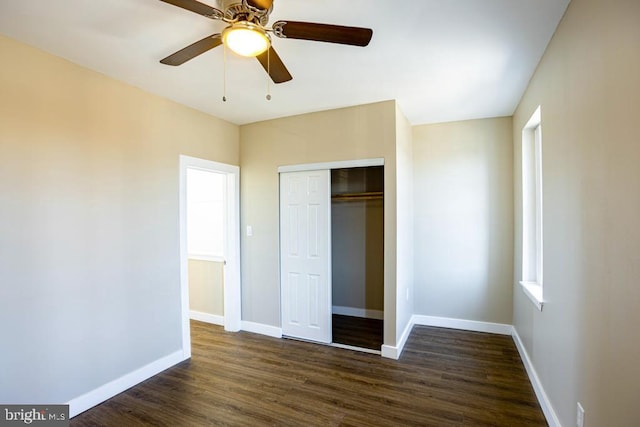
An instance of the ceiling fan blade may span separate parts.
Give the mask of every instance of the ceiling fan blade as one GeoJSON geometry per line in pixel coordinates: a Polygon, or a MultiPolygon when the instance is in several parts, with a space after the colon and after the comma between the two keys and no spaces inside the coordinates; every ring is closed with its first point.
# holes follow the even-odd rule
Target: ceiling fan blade
{"type": "Polygon", "coordinates": [[[218,9],[214,8],[210,6],[197,1],[198,0],[160,0],[162,1],[182,8],[212,19],[221,19],[224,15],[224,13],[218,9]]]}
{"type": "Polygon", "coordinates": [[[268,50],[256,57],[265,70],[276,84],[286,82],[292,80],[292,77],[288,70],[274,49],[271,46],[268,50]]]}
{"type": "Polygon", "coordinates": [[[205,52],[222,44],[221,34],[213,34],[215,35],[208,36],[176,52],[160,61],[163,64],[177,66],[182,64],[205,52]]]}
{"type": "Polygon", "coordinates": [[[359,46],[363,47],[368,45],[372,37],[373,31],[367,28],[353,27],[293,21],[278,21],[272,25],[274,34],[279,37],[297,39],[327,42],[350,45],[359,46]]]}
{"type": "Polygon", "coordinates": [[[247,5],[253,8],[261,10],[269,10],[272,6],[273,4],[273,0],[245,0],[247,5]]]}

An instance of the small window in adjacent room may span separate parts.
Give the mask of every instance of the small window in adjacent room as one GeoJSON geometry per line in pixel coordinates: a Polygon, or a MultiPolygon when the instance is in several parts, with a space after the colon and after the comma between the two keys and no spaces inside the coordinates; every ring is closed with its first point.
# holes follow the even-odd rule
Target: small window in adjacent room
{"type": "Polygon", "coordinates": [[[541,110],[539,106],[522,131],[522,263],[522,279],[521,284],[525,293],[540,310],[542,310],[543,300],[543,231],[542,203],[543,199],[542,172],[542,139],[541,110]]]}
{"type": "Polygon", "coordinates": [[[190,167],[187,171],[187,248],[189,258],[209,260],[223,260],[224,250],[225,196],[226,175],[190,167]]]}

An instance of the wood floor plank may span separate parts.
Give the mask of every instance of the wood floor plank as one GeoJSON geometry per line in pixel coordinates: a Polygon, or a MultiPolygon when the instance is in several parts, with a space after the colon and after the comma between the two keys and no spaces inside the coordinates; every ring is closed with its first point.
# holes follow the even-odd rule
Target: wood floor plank
{"type": "Polygon", "coordinates": [[[272,338],[244,332],[228,333],[220,327],[192,321],[192,358],[177,365],[72,419],[72,426],[317,426],[547,426],[511,337],[418,326],[414,327],[401,358],[396,361],[374,355],[298,341],[272,338]]]}
{"type": "Polygon", "coordinates": [[[342,315],[332,314],[332,336],[333,342],[352,346],[376,350],[380,350],[383,343],[383,320],[364,318],[342,315]]]}

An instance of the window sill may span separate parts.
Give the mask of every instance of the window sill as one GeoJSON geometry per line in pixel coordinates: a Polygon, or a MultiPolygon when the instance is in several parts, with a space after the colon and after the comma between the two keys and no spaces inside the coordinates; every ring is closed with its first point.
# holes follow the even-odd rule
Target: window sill
{"type": "Polygon", "coordinates": [[[542,311],[544,304],[542,296],[542,286],[535,282],[528,282],[522,281],[520,282],[523,291],[540,312],[542,311]]]}
{"type": "Polygon", "coordinates": [[[191,260],[207,261],[211,262],[215,262],[224,263],[226,259],[222,256],[209,255],[201,254],[188,254],[188,259],[191,260]]]}

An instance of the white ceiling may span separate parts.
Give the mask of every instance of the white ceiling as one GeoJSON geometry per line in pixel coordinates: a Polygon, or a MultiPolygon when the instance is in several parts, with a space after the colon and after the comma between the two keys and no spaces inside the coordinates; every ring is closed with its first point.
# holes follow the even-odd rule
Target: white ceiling
{"type": "MultiPolygon", "coordinates": [[[[220,31],[224,24],[156,0],[0,0],[0,33],[130,84],[237,124],[241,124],[297,114],[393,99],[397,99],[401,109],[413,125],[420,124],[511,115],[570,0],[275,0],[270,22],[283,19],[367,27],[374,29],[370,46],[364,48],[306,41],[274,38],[273,45],[295,79],[290,82],[271,86],[272,101],[266,101],[267,85],[266,73],[256,60],[227,55],[226,102],[222,102],[223,88],[223,49],[214,49],[178,67],[164,66],[159,60],[203,37],[220,31]]],[[[216,0],[200,0],[214,7],[216,0]]]]}

